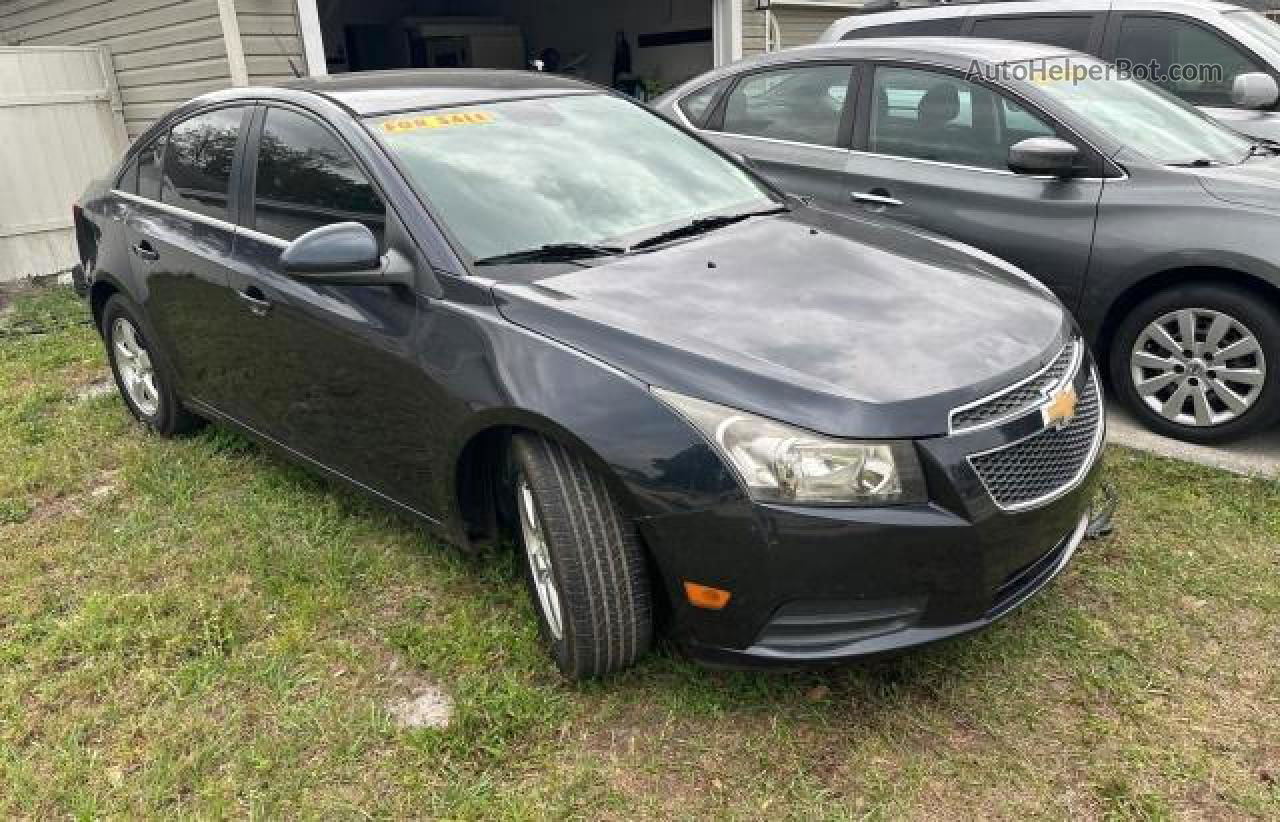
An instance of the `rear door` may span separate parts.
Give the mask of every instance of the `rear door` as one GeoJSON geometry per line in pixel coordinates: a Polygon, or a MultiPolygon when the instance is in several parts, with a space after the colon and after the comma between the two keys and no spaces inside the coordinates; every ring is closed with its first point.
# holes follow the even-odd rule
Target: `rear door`
{"type": "Polygon", "coordinates": [[[252,106],[238,105],[205,110],[175,123],[168,132],[157,137],[139,153],[135,179],[120,184],[133,187],[124,197],[128,204],[123,230],[135,277],[141,283],[147,319],[161,339],[160,347],[171,359],[184,394],[218,407],[227,401],[226,383],[218,369],[224,329],[219,319],[226,314],[230,297],[226,287],[236,212],[230,183],[238,168],[239,152],[252,106]]]}
{"type": "Polygon", "coordinates": [[[808,62],[772,66],[740,75],[728,91],[720,95],[707,122],[705,135],[727,150],[744,156],[753,168],[788,193],[811,197],[816,204],[841,205],[847,201],[847,183],[842,179],[848,155],[858,83],[858,75],[852,62],[808,62]]]}
{"type": "Polygon", "coordinates": [[[850,185],[845,200],[962,241],[1009,260],[1045,282],[1068,306],[1075,306],[1088,267],[1100,194],[1102,161],[1090,147],[1023,102],[983,85],[968,81],[957,72],[906,65],[880,64],[868,69],[867,94],[845,175],[850,185]],[[1017,175],[1007,169],[1009,147],[1023,139],[1055,135],[1077,144],[1088,160],[1080,178],[1065,180],[1017,175]]]}

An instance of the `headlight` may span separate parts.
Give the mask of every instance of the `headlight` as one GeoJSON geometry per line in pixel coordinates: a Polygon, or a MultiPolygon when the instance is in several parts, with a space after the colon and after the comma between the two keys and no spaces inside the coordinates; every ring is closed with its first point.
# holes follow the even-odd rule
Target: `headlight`
{"type": "Polygon", "coordinates": [[[732,465],[754,499],[797,504],[883,505],[923,502],[927,499],[922,472],[913,446],[909,442],[891,441],[860,442],[827,437],[653,386],[652,392],[696,427],[732,465]]]}

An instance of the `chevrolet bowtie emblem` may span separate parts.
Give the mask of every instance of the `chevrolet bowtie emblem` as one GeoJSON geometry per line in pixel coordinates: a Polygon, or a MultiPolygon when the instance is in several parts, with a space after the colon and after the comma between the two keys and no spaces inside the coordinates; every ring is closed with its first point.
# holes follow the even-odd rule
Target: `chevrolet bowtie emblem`
{"type": "Polygon", "coordinates": [[[1078,396],[1073,386],[1068,386],[1050,397],[1050,401],[1041,408],[1043,421],[1046,427],[1061,429],[1070,423],[1074,418],[1078,402],[1078,396]]]}

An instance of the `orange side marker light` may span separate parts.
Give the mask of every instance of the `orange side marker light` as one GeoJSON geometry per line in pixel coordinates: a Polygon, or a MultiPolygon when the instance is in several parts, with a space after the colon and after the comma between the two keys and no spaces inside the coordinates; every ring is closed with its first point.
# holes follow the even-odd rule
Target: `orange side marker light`
{"type": "Polygon", "coordinates": [[[693,606],[711,610],[721,610],[728,604],[731,598],[731,592],[725,590],[690,582],[685,580],[684,587],[688,600],[693,606]]]}

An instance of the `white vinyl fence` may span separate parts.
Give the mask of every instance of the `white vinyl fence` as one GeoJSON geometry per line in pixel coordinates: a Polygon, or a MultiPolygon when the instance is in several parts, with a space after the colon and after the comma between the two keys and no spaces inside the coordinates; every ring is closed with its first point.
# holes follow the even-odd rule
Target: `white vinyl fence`
{"type": "Polygon", "coordinates": [[[123,151],[128,143],[109,55],[104,47],[0,47],[0,281],[67,271],[76,261],[72,206],[89,182],[104,172],[123,151]]]}

